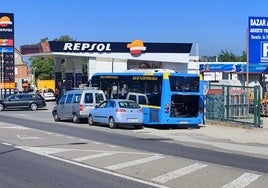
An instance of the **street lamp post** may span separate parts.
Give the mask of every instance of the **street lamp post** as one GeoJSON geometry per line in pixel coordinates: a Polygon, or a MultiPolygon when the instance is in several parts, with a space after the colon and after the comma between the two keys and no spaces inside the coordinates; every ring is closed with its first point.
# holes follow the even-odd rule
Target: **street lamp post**
{"type": "Polygon", "coordinates": [[[34,89],[36,89],[36,76],[35,78],[36,71],[36,67],[32,67],[32,75],[33,73],[32,78],[32,84],[34,89]]]}

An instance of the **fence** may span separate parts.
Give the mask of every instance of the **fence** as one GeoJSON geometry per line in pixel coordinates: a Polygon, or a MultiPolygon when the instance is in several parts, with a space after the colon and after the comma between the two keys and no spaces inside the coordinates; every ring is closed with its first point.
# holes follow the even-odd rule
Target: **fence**
{"type": "Polygon", "coordinates": [[[251,126],[258,127],[261,125],[260,112],[260,87],[256,86],[252,87],[242,86],[220,85],[210,84],[208,90],[206,97],[206,119],[210,120],[231,121],[249,125],[251,126]]]}

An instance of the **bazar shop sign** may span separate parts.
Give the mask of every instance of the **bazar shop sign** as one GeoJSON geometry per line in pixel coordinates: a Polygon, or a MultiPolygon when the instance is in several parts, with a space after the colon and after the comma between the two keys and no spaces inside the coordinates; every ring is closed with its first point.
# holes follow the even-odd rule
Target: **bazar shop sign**
{"type": "Polygon", "coordinates": [[[249,17],[248,22],[248,44],[249,58],[248,62],[251,64],[266,63],[268,63],[268,17],[249,17]]]}

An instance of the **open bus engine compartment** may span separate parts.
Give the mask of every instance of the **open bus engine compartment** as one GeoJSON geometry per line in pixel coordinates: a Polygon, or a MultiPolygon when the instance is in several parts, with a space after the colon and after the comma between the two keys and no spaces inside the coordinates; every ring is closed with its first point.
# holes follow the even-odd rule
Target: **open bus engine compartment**
{"type": "Polygon", "coordinates": [[[199,96],[189,95],[173,95],[171,99],[172,102],[170,108],[170,117],[196,117],[198,116],[199,106],[199,96]]]}

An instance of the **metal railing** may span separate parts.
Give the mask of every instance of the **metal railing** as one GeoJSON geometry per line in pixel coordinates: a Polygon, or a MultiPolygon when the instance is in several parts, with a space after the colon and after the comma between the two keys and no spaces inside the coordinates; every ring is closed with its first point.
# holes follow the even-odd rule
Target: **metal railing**
{"type": "Polygon", "coordinates": [[[209,120],[214,120],[236,122],[256,127],[260,127],[261,123],[260,114],[260,86],[256,86],[252,87],[244,86],[220,85],[210,84],[208,92],[206,96],[206,118],[209,120]]]}

